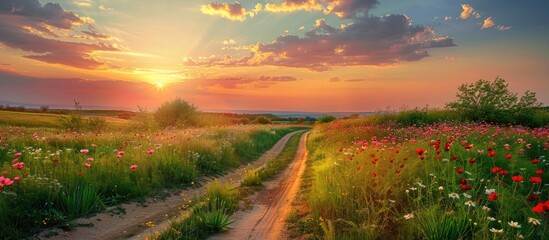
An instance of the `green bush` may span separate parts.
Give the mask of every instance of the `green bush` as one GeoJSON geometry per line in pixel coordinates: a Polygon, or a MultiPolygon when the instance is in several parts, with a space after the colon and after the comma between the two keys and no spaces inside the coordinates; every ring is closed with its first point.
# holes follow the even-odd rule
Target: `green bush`
{"type": "Polygon", "coordinates": [[[258,116],[257,118],[253,120],[253,123],[260,124],[270,124],[272,123],[270,119],[264,116],[258,116]]]}
{"type": "Polygon", "coordinates": [[[196,125],[196,119],[198,111],[195,106],[179,98],[177,98],[170,102],[166,102],[161,105],[154,114],[154,117],[159,126],[164,128],[167,127],[188,126],[192,126],[196,125]]]}
{"type": "Polygon", "coordinates": [[[322,123],[326,123],[331,122],[337,119],[336,118],[336,117],[329,115],[325,115],[320,117],[317,119],[317,122],[322,123]]]}
{"type": "Polygon", "coordinates": [[[447,108],[458,112],[465,118],[472,121],[488,122],[499,124],[517,124],[533,126],[544,126],[536,124],[543,124],[543,120],[537,119],[536,110],[542,105],[537,100],[535,92],[526,91],[522,97],[518,98],[517,94],[509,91],[508,86],[504,79],[498,77],[492,82],[481,79],[474,83],[466,84],[462,84],[458,89],[458,93],[456,94],[457,100],[447,104],[447,108]]]}

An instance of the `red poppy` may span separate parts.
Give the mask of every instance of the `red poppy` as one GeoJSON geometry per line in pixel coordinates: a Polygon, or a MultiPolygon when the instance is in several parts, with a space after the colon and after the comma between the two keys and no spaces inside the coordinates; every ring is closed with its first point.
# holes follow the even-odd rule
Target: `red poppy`
{"type": "Polygon", "coordinates": [[[498,173],[501,175],[505,175],[509,173],[509,171],[507,170],[502,170],[498,173]]]}
{"type": "Polygon", "coordinates": [[[463,179],[460,179],[460,183],[463,185],[465,185],[467,181],[465,178],[461,178],[463,179]]]}
{"type": "Polygon", "coordinates": [[[492,172],[495,173],[499,173],[501,170],[501,168],[499,167],[494,167],[493,169],[492,167],[492,172]]]}
{"type": "Polygon", "coordinates": [[[537,177],[538,176],[534,177],[530,177],[530,181],[534,184],[541,184],[542,180],[541,177],[537,177]]]}
{"type": "Polygon", "coordinates": [[[517,175],[513,176],[512,175],[512,180],[515,182],[522,182],[523,180],[523,176],[517,175]]]}
{"type": "Polygon", "coordinates": [[[512,158],[512,155],[511,154],[507,154],[505,158],[508,160],[512,158]]]}
{"type": "Polygon", "coordinates": [[[459,157],[456,155],[455,155],[451,156],[452,161],[453,160],[455,160],[459,157]]]}
{"type": "Polygon", "coordinates": [[[492,151],[488,152],[488,154],[489,157],[493,157],[497,154],[496,153],[495,151],[492,151]]]}
{"type": "Polygon", "coordinates": [[[457,171],[457,174],[462,174],[464,172],[463,168],[459,168],[457,171]]]}
{"type": "Polygon", "coordinates": [[[540,161],[538,159],[534,159],[530,162],[533,164],[536,164],[540,161]]]}
{"type": "Polygon", "coordinates": [[[421,155],[420,156],[424,154],[426,151],[424,148],[417,148],[419,149],[415,149],[417,150],[415,151],[417,155],[421,155]]]}
{"type": "Polygon", "coordinates": [[[498,199],[498,197],[497,193],[494,192],[490,193],[490,194],[488,198],[490,201],[494,201],[498,199]]]}
{"type": "Polygon", "coordinates": [[[469,160],[469,163],[473,164],[476,163],[476,159],[474,158],[473,158],[469,160]]]}
{"type": "Polygon", "coordinates": [[[539,169],[534,172],[538,175],[541,175],[545,172],[541,169],[539,169]]]}

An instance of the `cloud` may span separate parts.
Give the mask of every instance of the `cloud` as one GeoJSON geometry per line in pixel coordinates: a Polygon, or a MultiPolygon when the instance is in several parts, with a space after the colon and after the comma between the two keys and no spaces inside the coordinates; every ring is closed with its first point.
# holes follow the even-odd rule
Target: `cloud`
{"type": "Polygon", "coordinates": [[[276,4],[267,3],[265,6],[265,11],[272,12],[291,12],[300,10],[311,11],[316,10],[320,10],[324,9],[324,6],[320,4],[321,3],[317,0],[284,0],[282,3],[276,4]]]}
{"type": "Polygon", "coordinates": [[[306,32],[304,37],[292,35],[281,35],[274,42],[265,44],[259,43],[250,48],[251,55],[241,58],[234,58],[227,56],[220,58],[210,58],[204,61],[196,61],[188,58],[183,64],[190,66],[253,66],[268,65],[301,68],[305,68],[315,71],[326,71],[335,66],[386,65],[395,65],[402,61],[416,61],[429,56],[427,49],[432,48],[456,46],[450,37],[436,37],[432,28],[423,26],[415,26],[406,15],[387,15],[382,17],[366,16],[356,18],[353,23],[348,25],[344,28],[334,28],[321,19],[317,20],[316,25],[311,31],[306,32]]]}
{"type": "Polygon", "coordinates": [[[115,10],[113,8],[105,7],[104,5],[100,5],[98,8],[99,10],[104,11],[110,11],[115,10]]]}
{"type": "Polygon", "coordinates": [[[491,17],[487,17],[489,18],[486,18],[483,22],[481,29],[485,29],[490,28],[495,26],[494,22],[491,17]]]}
{"type": "MultiPolygon", "coordinates": [[[[59,35],[54,32],[58,30],[65,30],[69,31],[74,30],[74,26],[79,26],[85,24],[89,26],[89,29],[93,30],[93,20],[85,17],[81,17],[70,11],[65,11],[59,4],[47,3],[43,6],[36,0],[10,0],[0,3],[0,42],[8,47],[34,53],[23,56],[26,58],[56,64],[61,64],[74,67],[88,69],[98,69],[106,66],[92,57],[93,53],[97,51],[117,51],[117,48],[107,43],[94,43],[72,42],[61,40],[59,35]]],[[[93,31],[81,31],[97,38],[106,37],[107,35],[93,31]]]]}
{"type": "Polygon", "coordinates": [[[201,12],[205,14],[212,15],[217,15],[229,19],[233,21],[244,21],[248,16],[253,17],[258,12],[262,10],[262,4],[257,4],[253,10],[249,11],[244,8],[238,1],[233,3],[211,3],[201,6],[201,12]]]}
{"type": "Polygon", "coordinates": [[[367,15],[368,11],[374,8],[379,4],[378,0],[283,0],[282,2],[277,4],[267,3],[264,10],[270,12],[290,12],[303,10],[306,11],[318,11],[323,10],[324,14],[333,14],[341,18],[352,18],[356,17],[360,14],[367,15]]]}
{"type": "Polygon", "coordinates": [[[194,85],[194,89],[206,89],[214,87],[220,87],[226,89],[236,89],[241,88],[245,86],[256,88],[266,88],[281,82],[290,82],[297,81],[297,79],[293,77],[289,76],[259,76],[257,77],[229,77],[207,78],[202,78],[187,80],[189,84],[194,85]]]}
{"type": "Polygon", "coordinates": [[[513,27],[511,26],[505,26],[499,25],[495,28],[498,30],[503,31],[509,30],[513,27]]]}
{"type": "Polygon", "coordinates": [[[479,18],[482,16],[477,12],[476,12],[472,6],[468,4],[463,4],[461,5],[463,10],[461,13],[459,17],[461,19],[467,19],[472,16],[476,17],[474,18],[479,18]]]}
{"type": "Polygon", "coordinates": [[[74,5],[82,7],[89,7],[93,4],[89,1],[76,1],[72,3],[74,4],[74,5]]]}
{"type": "Polygon", "coordinates": [[[328,4],[323,12],[326,14],[334,14],[341,18],[353,18],[358,16],[357,14],[361,13],[367,15],[368,11],[376,7],[380,3],[376,0],[323,0],[328,4]]]}
{"type": "Polygon", "coordinates": [[[337,82],[341,81],[339,77],[333,77],[328,80],[331,82],[337,82]]]}
{"type": "Polygon", "coordinates": [[[221,43],[224,45],[234,45],[238,42],[236,40],[232,39],[227,39],[229,40],[225,40],[221,43]]]}

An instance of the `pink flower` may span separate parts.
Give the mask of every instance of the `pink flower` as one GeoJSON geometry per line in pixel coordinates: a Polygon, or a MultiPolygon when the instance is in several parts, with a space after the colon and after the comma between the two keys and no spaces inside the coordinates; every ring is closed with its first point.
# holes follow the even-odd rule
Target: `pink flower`
{"type": "Polygon", "coordinates": [[[95,159],[90,157],[88,158],[87,159],[88,162],[93,162],[94,160],[95,159]]]}
{"type": "Polygon", "coordinates": [[[152,155],[150,154],[154,154],[155,150],[154,152],[154,149],[148,149],[147,152],[147,154],[152,155]]]}
{"type": "Polygon", "coordinates": [[[21,177],[17,176],[12,179],[16,182],[20,180],[20,178],[21,177]]]}
{"type": "Polygon", "coordinates": [[[13,156],[15,157],[19,157],[23,154],[20,152],[15,153],[13,156]]]}
{"type": "Polygon", "coordinates": [[[12,164],[12,167],[17,169],[20,170],[24,168],[24,162],[17,162],[19,163],[12,164]]]}
{"type": "Polygon", "coordinates": [[[92,167],[91,164],[87,163],[85,163],[84,166],[86,168],[91,168],[92,167]]]}
{"type": "Polygon", "coordinates": [[[131,171],[135,171],[136,170],[138,166],[136,165],[131,165],[130,168],[131,171]]]}
{"type": "Polygon", "coordinates": [[[80,153],[85,154],[89,153],[89,150],[87,149],[82,149],[81,148],[80,153]]]}

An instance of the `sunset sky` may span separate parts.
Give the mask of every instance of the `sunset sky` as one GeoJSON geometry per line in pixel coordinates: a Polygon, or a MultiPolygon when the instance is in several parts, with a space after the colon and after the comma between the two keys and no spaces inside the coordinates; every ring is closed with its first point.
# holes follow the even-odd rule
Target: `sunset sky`
{"type": "Polygon", "coordinates": [[[549,104],[549,0],[421,0],[413,1],[391,0],[248,0],[219,2],[199,0],[0,0],[0,104],[60,107],[71,107],[74,99],[79,100],[84,108],[123,109],[136,110],[138,105],[153,110],[165,101],[180,97],[205,110],[350,111],[373,111],[390,108],[439,107],[454,99],[457,88],[460,84],[481,79],[492,80],[498,76],[504,78],[515,92],[534,91],[545,106],[549,104]]]}

